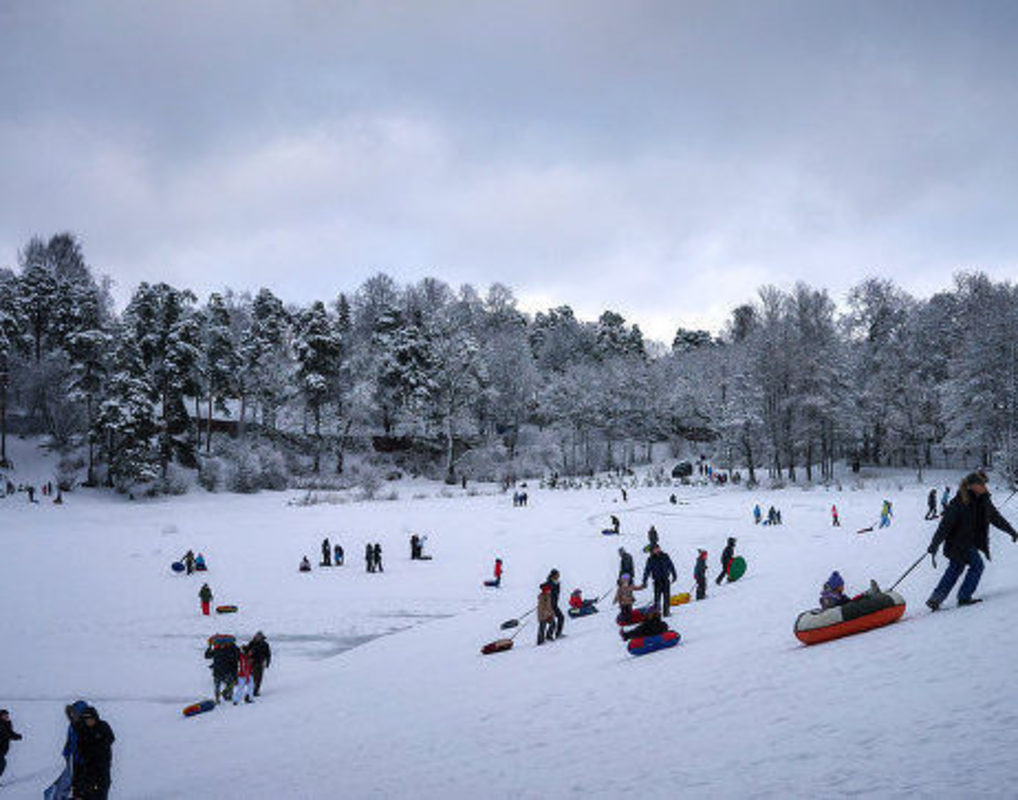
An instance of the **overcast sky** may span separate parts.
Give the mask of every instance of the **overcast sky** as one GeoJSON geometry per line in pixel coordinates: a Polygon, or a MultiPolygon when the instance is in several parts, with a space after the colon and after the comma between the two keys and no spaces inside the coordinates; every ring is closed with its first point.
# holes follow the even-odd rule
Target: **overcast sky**
{"type": "Polygon", "coordinates": [[[433,275],[453,285],[509,284],[528,311],[568,302],[585,319],[611,307],[655,337],[669,342],[676,326],[718,328],[730,309],[768,282],[787,288],[800,279],[828,288],[836,299],[866,275],[887,275],[920,296],[948,286],[956,270],[978,268],[1001,280],[1018,274],[1018,2],[764,2],[589,0],[290,2],[27,2],[0,0],[0,265],[13,266],[28,237],[69,230],[80,236],[93,269],[113,277],[122,303],[139,281],[164,281],[199,292],[269,287],[288,302],[329,299],[383,270],[402,283],[433,275]]]}

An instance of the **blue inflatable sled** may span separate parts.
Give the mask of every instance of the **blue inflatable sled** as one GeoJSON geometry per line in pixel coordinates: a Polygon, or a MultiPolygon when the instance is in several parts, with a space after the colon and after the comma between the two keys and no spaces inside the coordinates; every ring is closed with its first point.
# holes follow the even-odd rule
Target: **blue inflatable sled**
{"type": "Polygon", "coordinates": [[[662,634],[644,637],[638,637],[630,640],[627,646],[628,651],[634,656],[638,656],[650,653],[659,650],[672,647],[678,644],[681,638],[680,634],[675,631],[668,631],[662,634]]]}

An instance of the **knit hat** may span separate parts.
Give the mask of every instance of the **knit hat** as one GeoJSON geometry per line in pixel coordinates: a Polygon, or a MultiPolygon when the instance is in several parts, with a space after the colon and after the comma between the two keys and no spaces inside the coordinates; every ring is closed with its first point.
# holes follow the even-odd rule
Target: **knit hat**
{"type": "Polygon", "coordinates": [[[82,719],[87,719],[89,718],[98,719],[98,714],[95,708],[91,706],[88,706],[81,712],[80,717],[82,719]]]}
{"type": "Polygon", "coordinates": [[[964,480],[964,484],[968,486],[975,485],[986,485],[987,479],[986,472],[978,471],[969,474],[964,480]]]}
{"type": "Polygon", "coordinates": [[[844,588],[844,580],[838,571],[831,572],[826,584],[830,590],[838,590],[844,588]]]}
{"type": "Polygon", "coordinates": [[[622,573],[624,574],[620,575],[620,580],[624,581],[628,581],[627,582],[631,580],[631,576],[627,573],[622,573]]]}

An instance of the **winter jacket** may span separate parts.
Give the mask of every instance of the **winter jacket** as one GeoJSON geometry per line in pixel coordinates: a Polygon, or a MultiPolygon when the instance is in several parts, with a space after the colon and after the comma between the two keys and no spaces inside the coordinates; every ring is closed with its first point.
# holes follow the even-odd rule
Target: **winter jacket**
{"type": "Polygon", "coordinates": [[[652,576],[654,583],[661,583],[669,581],[669,577],[673,580],[678,576],[673,563],[667,553],[660,551],[650,555],[646,563],[643,575],[642,583],[646,584],[648,576],[652,576]]]}
{"type": "Polygon", "coordinates": [[[551,599],[551,593],[543,591],[538,595],[537,606],[537,616],[539,621],[549,621],[555,618],[553,605],[551,599]]]}
{"type": "Polygon", "coordinates": [[[999,512],[993,504],[988,492],[980,495],[970,491],[967,503],[959,493],[952,499],[944,513],[928,548],[928,553],[935,554],[942,542],[944,555],[951,560],[965,560],[969,549],[974,547],[980,550],[990,559],[988,530],[991,525],[1010,534],[1013,540],[1018,540],[1018,533],[999,512]]]}
{"type": "Polygon", "coordinates": [[[928,508],[931,510],[935,510],[937,506],[937,494],[935,489],[933,489],[929,492],[928,499],[928,508]]]}
{"type": "Polygon", "coordinates": [[[734,555],[735,544],[728,544],[721,553],[721,563],[723,568],[727,570],[728,566],[734,555]]]}
{"type": "Polygon", "coordinates": [[[270,664],[271,660],[271,649],[266,639],[262,636],[256,636],[249,644],[248,649],[252,665],[260,665],[267,668],[270,664]]]}
{"type": "Polygon", "coordinates": [[[629,553],[624,551],[620,556],[620,562],[619,575],[627,574],[632,577],[635,577],[635,568],[632,555],[629,553]]]}
{"type": "Polygon", "coordinates": [[[89,727],[84,720],[80,720],[74,724],[77,735],[78,759],[82,765],[85,772],[108,772],[112,759],[112,745],[115,741],[115,737],[109,725],[104,720],[98,719],[94,726],[89,727]]]}
{"type": "Polygon", "coordinates": [[[238,656],[237,677],[241,679],[251,677],[252,671],[252,662],[249,654],[241,650],[238,656]]]}
{"type": "Polygon", "coordinates": [[[849,602],[850,598],[842,592],[836,592],[832,590],[825,584],[819,599],[819,604],[822,609],[830,609],[849,602]]]}
{"type": "Polygon", "coordinates": [[[72,759],[77,760],[77,735],[74,724],[78,717],[89,705],[84,701],[79,700],[67,707],[68,717],[72,720],[68,726],[66,739],[62,754],[65,759],[72,759]]]}
{"type": "Polygon", "coordinates": [[[707,564],[705,555],[697,558],[694,568],[693,575],[696,582],[700,583],[705,581],[707,576],[707,564]]]}
{"type": "Polygon", "coordinates": [[[620,583],[615,594],[614,602],[621,606],[631,606],[635,604],[634,590],[631,583],[620,583]]]}
{"type": "Polygon", "coordinates": [[[210,646],[205,652],[205,659],[212,659],[211,669],[215,678],[235,678],[237,673],[240,651],[234,643],[217,646],[210,646]]]}
{"type": "Polygon", "coordinates": [[[207,585],[203,585],[199,592],[199,597],[202,603],[209,603],[213,598],[213,594],[211,590],[207,585]]]}
{"type": "Polygon", "coordinates": [[[583,607],[584,601],[580,592],[574,592],[570,594],[569,604],[570,608],[579,609],[583,607]]]}
{"type": "Polygon", "coordinates": [[[0,720],[0,757],[5,756],[8,751],[10,741],[17,741],[22,739],[21,735],[13,731],[12,723],[8,720],[0,720]]]}
{"type": "Polygon", "coordinates": [[[552,606],[554,609],[558,609],[560,592],[561,587],[559,581],[555,581],[548,578],[547,583],[551,588],[550,594],[552,606]]]}
{"type": "Polygon", "coordinates": [[[503,569],[501,561],[496,561],[494,567],[494,576],[496,580],[500,579],[501,575],[502,575],[503,569]]]}

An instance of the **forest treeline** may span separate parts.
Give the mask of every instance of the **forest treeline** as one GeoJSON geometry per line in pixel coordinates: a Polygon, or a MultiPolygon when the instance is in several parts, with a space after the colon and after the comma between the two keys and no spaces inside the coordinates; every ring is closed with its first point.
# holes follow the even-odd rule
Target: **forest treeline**
{"type": "Polygon", "coordinates": [[[786,291],[768,285],[735,309],[719,333],[679,328],[670,344],[647,341],[638,327],[609,309],[595,321],[582,321],[565,305],[531,315],[520,311],[511,289],[498,283],[481,292],[468,284],[455,290],[434,277],[403,286],[379,273],[357,288],[304,305],[288,304],[268,290],[214,293],[202,300],[186,287],[141,283],[121,313],[113,307],[109,280],[94,273],[73,233],[30,240],[18,254],[17,269],[0,269],[0,458],[6,459],[9,432],[46,434],[91,485],[164,489],[181,470],[197,469],[205,486],[245,491],[346,474],[351,466],[399,467],[435,476],[503,480],[548,472],[576,474],[648,460],[655,445],[670,444],[672,454],[707,453],[718,466],[783,480],[826,480],[838,459],[922,468],[943,464],[1014,466],[1016,287],[975,272],[959,274],[952,285],[926,299],[916,299],[888,280],[868,279],[853,287],[839,310],[826,290],[801,283],[786,291]]]}

